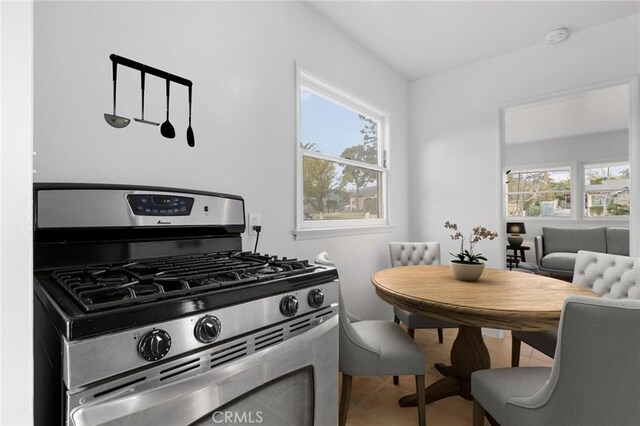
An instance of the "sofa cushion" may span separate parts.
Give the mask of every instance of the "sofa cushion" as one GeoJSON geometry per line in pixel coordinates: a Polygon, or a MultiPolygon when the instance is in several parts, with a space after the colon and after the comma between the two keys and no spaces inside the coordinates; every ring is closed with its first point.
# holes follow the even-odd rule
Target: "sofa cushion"
{"type": "Polygon", "coordinates": [[[544,254],[560,252],[571,253],[576,253],[580,250],[584,250],[597,252],[606,253],[607,249],[606,236],[604,227],[588,228],[559,228],[543,227],[542,230],[544,241],[544,254]]]}
{"type": "Polygon", "coordinates": [[[629,256],[629,229],[623,228],[606,228],[606,233],[607,253],[612,254],[618,255],[629,256]]]}
{"type": "Polygon", "coordinates": [[[554,253],[550,253],[544,256],[541,260],[541,266],[546,269],[567,271],[569,273],[573,273],[574,268],[577,255],[576,253],[558,252],[554,253]]]}

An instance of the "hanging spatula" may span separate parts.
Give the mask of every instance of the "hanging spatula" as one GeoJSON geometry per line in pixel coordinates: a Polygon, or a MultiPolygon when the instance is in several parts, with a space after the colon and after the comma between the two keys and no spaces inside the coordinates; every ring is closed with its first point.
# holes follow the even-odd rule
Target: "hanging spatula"
{"type": "Polygon", "coordinates": [[[145,72],[143,69],[141,72],[141,117],[140,119],[136,118],[133,119],[136,121],[142,123],[157,126],[161,123],[145,120],[144,117],[145,93],[145,72]]]}

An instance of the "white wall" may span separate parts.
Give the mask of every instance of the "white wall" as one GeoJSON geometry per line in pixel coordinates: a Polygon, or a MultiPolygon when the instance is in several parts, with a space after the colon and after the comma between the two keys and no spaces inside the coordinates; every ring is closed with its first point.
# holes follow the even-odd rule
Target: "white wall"
{"type": "Polygon", "coordinates": [[[616,130],[562,138],[558,138],[532,142],[509,144],[505,145],[504,156],[505,166],[507,170],[517,167],[538,167],[545,164],[552,165],[560,163],[569,164],[574,161],[587,162],[623,161],[629,159],[629,135],[627,130],[616,130]]]}
{"type": "MultiPolygon", "coordinates": [[[[456,250],[456,244],[452,242],[442,224],[446,220],[456,221],[466,229],[476,224],[482,224],[503,234],[500,228],[502,205],[500,189],[501,167],[498,152],[500,144],[499,107],[536,97],[638,74],[640,68],[639,19],[636,15],[574,34],[565,42],[557,45],[542,44],[410,83],[410,133],[411,231],[414,238],[442,241],[444,253],[456,250]]],[[[477,248],[488,256],[490,266],[501,266],[503,249],[501,243],[484,241],[477,248]]],[[[633,164],[634,170],[640,170],[640,164],[633,164]]]]}
{"type": "Polygon", "coordinates": [[[33,6],[31,2],[0,2],[0,126],[0,341],[0,425],[21,425],[33,423],[32,401],[33,397],[32,296],[32,208],[31,204],[32,182],[32,130],[33,126],[32,99],[33,6]]]}
{"type": "MultiPolygon", "coordinates": [[[[298,2],[214,2],[172,3],[41,2],[35,5],[35,165],[37,181],[106,182],[179,187],[239,194],[245,198],[247,212],[261,212],[263,224],[259,250],[266,253],[311,259],[325,249],[337,260],[347,304],[357,314],[367,318],[390,318],[391,308],[377,298],[369,279],[374,271],[389,266],[387,242],[408,237],[407,140],[408,85],[405,80],[298,2]],[[391,162],[389,202],[393,232],[297,241],[292,236],[295,211],[295,122],[294,61],[303,68],[343,88],[389,113],[391,162]],[[133,122],[124,129],[113,129],[104,122],[103,113],[112,111],[111,52],[193,80],[193,123],[197,148],[186,147],[187,89],[172,84],[170,117],[178,135],[171,141],[160,136],[158,128],[133,122]]],[[[118,114],[129,118],[140,117],[139,72],[120,67],[118,74],[118,114]]],[[[145,118],[161,122],[165,119],[165,83],[148,75],[145,118]]],[[[245,236],[244,248],[253,248],[254,239],[245,236]]]]}

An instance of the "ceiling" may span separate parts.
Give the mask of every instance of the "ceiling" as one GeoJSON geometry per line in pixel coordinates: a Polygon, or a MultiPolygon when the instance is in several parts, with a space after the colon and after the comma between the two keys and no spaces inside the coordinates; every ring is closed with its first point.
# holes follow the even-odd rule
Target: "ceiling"
{"type": "Polygon", "coordinates": [[[544,37],[549,31],[564,26],[574,33],[640,12],[640,1],[487,1],[388,1],[302,1],[303,4],[334,25],[377,56],[410,81],[535,45],[544,43],[544,37]]]}
{"type": "Polygon", "coordinates": [[[625,84],[561,97],[511,108],[505,111],[505,140],[506,144],[522,143],[618,130],[627,129],[629,120],[629,86],[625,84]]]}

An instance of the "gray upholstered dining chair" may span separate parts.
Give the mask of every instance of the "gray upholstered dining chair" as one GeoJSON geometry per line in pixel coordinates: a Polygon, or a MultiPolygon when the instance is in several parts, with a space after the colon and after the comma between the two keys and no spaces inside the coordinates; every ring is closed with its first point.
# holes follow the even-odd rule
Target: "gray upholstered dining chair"
{"type": "MultiPolygon", "coordinates": [[[[440,244],[436,242],[390,242],[389,247],[392,267],[412,265],[440,265],[440,244]]],[[[409,334],[413,339],[415,335],[415,329],[437,329],[439,343],[443,343],[443,328],[458,328],[457,324],[415,314],[394,306],[394,321],[399,324],[404,323],[409,334]]],[[[395,385],[399,384],[398,376],[394,376],[393,381],[395,385]]]]}
{"type": "Polygon", "coordinates": [[[501,425],[638,425],[640,417],[640,395],[638,388],[640,381],[640,300],[595,298],[571,296],[565,300],[560,325],[554,363],[551,368],[539,367],[526,367],[478,370],[471,375],[471,392],[474,400],[473,426],[483,425],[485,410],[501,425]]]}
{"type": "MultiPolygon", "coordinates": [[[[603,298],[622,299],[640,299],[640,267],[638,258],[586,251],[579,251],[576,258],[573,279],[573,283],[590,289],[603,298]]],[[[539,332],[529,331],[512,331],[512,367],[518,367],[522,341],[550,357],[554,356],[557,338],[557,329],[539,332]]]]}
{"type": "MultiPolygon", "coordinates": [[[[412,265],[440,265],[441,261],[440,250],[440,244],[437,242],[390,242],[389,245],[390,258],[392,267],[412,265]]],[[[405,324],[409,335],[413,338],[415,337],[415,329],[437,329],[439,343],[443,344],[443,328],[458,328],[457,324],[429,317],[418,315],[394,306],[394,321],[399,324],[405,324]]],[[[393,380],[394,385],[399,385],[399,377],[394,375],[393,380]]]]}
{"type": "MultiPolygon", "coordinates": [[[[436,242],[390,242],[389,247],[392,267],[412,265],[440,265],[440,244],[436,242]]],[[[402,323],[406,325],[409,334],[413,339],[415,329],[420,329],[437,328],[439,343],[443,343],[443,328],[456,328],[457,324],[451,323],[444,321],[415,314],[394,306],[394,321],[397,323],[402,323]]]]}
{"type": "MultiPolygon", "coordinates": [[[[416,384],[418,416],[419,425],[424,426],[426,421],[425,394],[425,382],[426,360],[423,352],[411,338],[396,324],[390,321],[368,320],[359,320],[348,312],[340,292],[339,308],[340,312],[339,345],[339,369],[342,373],[342,386],[339,411],[339,425],[344,426],[346,422],[351,394],[352,376],[407,375],[414,375],[416,384]]],[[[331,266],[336,266],[325,251],[316,257],[315,263],[331,266]]]]}

